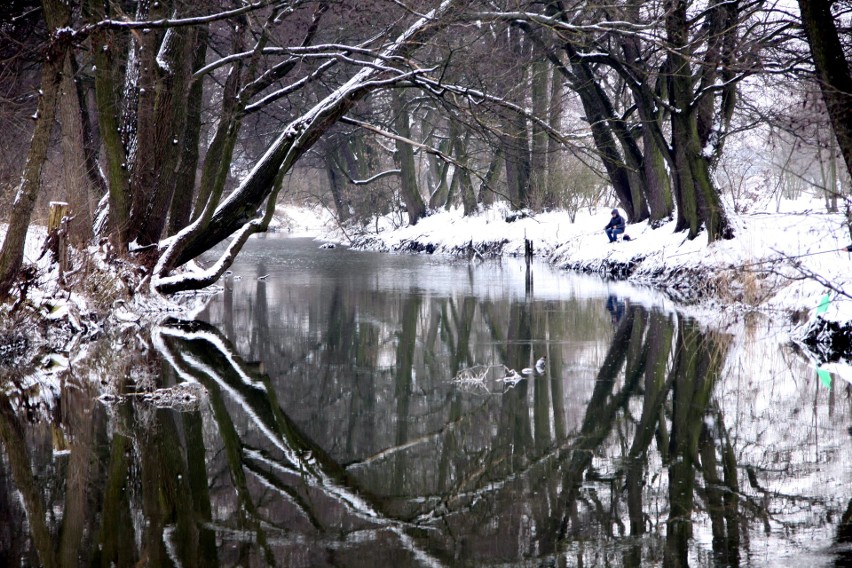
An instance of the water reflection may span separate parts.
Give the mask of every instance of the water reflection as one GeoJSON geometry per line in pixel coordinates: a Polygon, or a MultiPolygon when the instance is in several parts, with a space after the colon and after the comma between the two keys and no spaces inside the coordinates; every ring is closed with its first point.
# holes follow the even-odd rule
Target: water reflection
{"type": "MultiPolygon", "coordinates": [[[[600,291],[527,298],[523,271],[517,293],[492,285],[502,277],[496,270],[487,280],[467,266],[431,266],[431,282],[401,258],[376,268],[340,254],[345,266],[336,271],[317,258],[284,258],[291,275],[279,278],[280,258],[236,275],[202,317],[212,323],[170,321],[152,330],[148,348],[130,358],[137,340],[128,333],[122,351],[106,345],[64,379],[60,400],[47,415],[22,411],[31,401],[5,394],[0,402],[0,436],[5,450],[0,465],[0,563],[35,565],[260,566],[579,565],[590,566],[783,565],[798,557],[807,565],[849,565],[850,555],[849,391],[826,391],[805,365],[772,347],[771,365],[759,357],[761,343],[705,328],[690,319],[600,291]],[[127,396],[121,404],[96,403],[95,379],[108,374],[125,378],[130,388],[200,385],[206,395],[192,406],[178,400],[127,396]],[[507,371],[534,368],[542,356],[541,369],[508,384],[507,371]],[[311,278],[298,264],[310,264],[311,278]]],[[[537,274],[536,294],[555,285],[537,274]]]]}

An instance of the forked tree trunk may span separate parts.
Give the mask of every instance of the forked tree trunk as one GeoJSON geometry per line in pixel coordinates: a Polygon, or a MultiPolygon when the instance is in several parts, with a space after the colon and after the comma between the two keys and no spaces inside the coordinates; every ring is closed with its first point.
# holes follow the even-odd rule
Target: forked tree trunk
{"type": "Polygon", "coordinates": [[[666,31],[670,47],[668,55],[668,75],[671,105],[675,109],[671,118],[671,144],[674,153],[676,198],[678,202],[678,222],[676,230],[689,229],[688,238],[695,238],[703,222],[708,232],[708,240],[712,242],[721,238],[732,238],[733,232],[720,198],[711,178],[709,159],[701,143],[695,109],[691,106],[694,99],[694,90],[690,63],[686,53],[688,42],[688,26],[685,0],[667,0],[666,31]]]}

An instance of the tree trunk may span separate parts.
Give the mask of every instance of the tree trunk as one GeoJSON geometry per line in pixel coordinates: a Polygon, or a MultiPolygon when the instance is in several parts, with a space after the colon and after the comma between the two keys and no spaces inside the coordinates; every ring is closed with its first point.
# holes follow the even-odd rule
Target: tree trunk
{"type": "Polygon", "coordinates": [[[467,132],[463,140],[459,138],[459,142],[456,147],[456,159],[460,165],[456,170],[455,175],[458,179],[458,184],[460,191],[464,217],[474,214],[477,210],[477,204],[469,170],[469,162],[467,150],[469,139],[469,132],[467,132]]]}
{"type": "Polygon", "coordinates": [[[73,218],[69,224],[69,236],[72,244],[81,248],[92,236],[92,222],[93,218],[90,179],[87,173],[87,166],[81,106],[72,65],[73,53],[66,53],[64,64],[59,107],[61,131],[61,143],[63,162],[62,199],[70,204],[70,214],[73,218]]]}
{"type": "Polygon", "coordinates": [[[839,36],[837,24],[831,11],[833,0],[798,0],[804,29],[807,37],[823,96],[848,172],[852,177],[852,72],[839,36]]]}
{"type": "Polygon", "coordinates": [[[70,45],[70,39],[64,35],[57,36],[55,30],[66,27],[70,19],[70,15],[66,6],[59,0],[45,0],[43,4],[45,19],[52,34],[51,43],[44,61],[41,76],[41,92],[36,113],[36,124],[25,165],[13,204],[8,228],[0,254],[0,299],[8,298],[22,266],[25,242],[27,233],[39,190],[43,166],[46,159],[55,117],[56,105],[62,80],[62,72],[70,45]]]}
{"type": "MultiPolygon", "coordinates": [[[[529,206],[530,176],[530,142],[528,136],[526,118],[517,113],[504,111],[502,118],[502,135],[500,136],[505,165],[507,189],[507,196],[513,208],[520,209],[529,206]]],[[[502,35],[504,53],[514,55],[509,63],[513,68],[506,74],[509,82],[507,100],[524,106],[527,94],[527,65],[523,57],[526,48],[522,38],[517,36],[518,30],[511,28],[502,35]]]]}
{"type": "MultiPolygon", "coordinates": [[[[140,49],[142,63],[139,83],[136,152],[131,179],[131,192],[133,196],[131,211],[131,238],[143,246],[157,242],[163,232],[176,181],[176,173],[187,118],[187,90],[192,70],[192,41],[190,28],[169,28],[161,38],[155,33],[143,34],[140,49]]],[[[154,18],[166,16],[168,8],[164,3],[154,3],[155,8],[148,17],[154,18]]]]}
{"type": "Polygon", "coordinates": [[[575,48],[565,44],[564,49],[571,62],[571,72],[562,67],[563,74],[572,82],[572,87],[579,95],[587,122],[589,123],[596,149],[607,173],[620,205],[627,215],[627,223],[636,221],[636,205],[634,201],[634,192],[631,186],[631,177],[615,137],[609,121],[611,117],[604,95],[589,65],[579,60],[575,48]]]}
{"type": "MultiPolygon", "coordinates": [[[[671,189],[671,181],[666,166],[666,160],[671,158],[662,135],[663,110],[657,110],[656,96],[665,98],[667,85],[658,79],[656,83],[657,88],[649,83],[651,79],[648,73],[644,73],[632,66],[631,71],[641,78],[641,84],[627,83],[633,86],[632,91],[642,125],[642,149],[641,170],[651,223],[659,222],[670,218],[674,210],[674,204],[671,189]]],[[[621,50],[626,62],[642,61],[640,40],[637,35],[627,34],[621,38],[621,50]]],[[[625,18],[629,21],[640,21],[639,3],[625,5],[625,18]]]]}
{"type": "MultiPolygon", "coordinates": [[[[426,207],[417,185],[417,174],[412,145],[397,140],[396,145],[395,160],[400,170],[400,195],[407,209],[409,224],[414,226],[426,213],[426,207]]],[[[394,116],[394,123],[398,134],[407,139],[411,138],[409,118],[403,98],[399,91],[395,89],[391,91],[392,109],[394,116]]]]}
{"type": "MultiPolygon", "coordinates": [[[[118,44],[118,35],[105,28],[96,28],[91,37],[91,43],[95,64],[95,97],[99,123],[99,131],[102,140],[106,165],[105,170],[109,195],[109,231],[113,244],[122,251],[128,242],[128,233],[130,204],[128,180],[127,155],[122,133],[121,110],[119,100],[119,70],[123,63],[119,54],[123,51],[118,44]]],[[[88,0],[86,6],[89,23],[101,21],[107,17],[104,7],[104,3],[98,0],[88,0]]]]}
{"type": "MultiPolygon", "coordinates": [[[[548,135],[544,128],[537,122],[532,122],[532,140],[530,164],[531,168],[530,191],[530,203],[537,208],[543,208],[550,190],[547,184],[548,180],[547,167],[548,135]]],[[[546,117],[548,104],[548,65],[544,55],[536,51],[536,56],[531,66],[531,91],[532,113],[538,117],[546,117]]]]}
{"type": "Polygon", "coordinates": [[[665,157],[649,128],[644,128],[643,133],[643,145],[644,149],[643,172],[645,179],[650,218],[652,223],[662,221],[670,218],[674,210],[674,204],[671,189],[671,180],[666,168],[665,157]]]}
{"type": "Polygon", "coordinates": [[[501,162],[503,158],[502,149],[499,147],[494,150],[494,154],[484,177],[483,181],[480,185],[477,197],[479,203],[485,206],[493,204],[496,199],[497,194],[495,189],[500,176],[501,168],[501,162]]]}
{"type": "MultiPolygon", "coordinates": [[[[192,79],[189,89],[186,110],[186,122],[182,139],[182,149],[176,176],[175,188],[169,215],[169,234],[173,235],[188,224],[191,215],[199,156],[200,134],[202,122],[203,86],[203,78],[192,79]]],[[[206,26],[194,31],[188,42],[194,52],[193,71],[200,69],[205,64],[208,44],[209,31],[206,26]]]]}
{"type": "Polygon", "coordinates": [[[721,238],[732,238],[733,232],[710,174],[709,158],[705,153],[700,139],[695,111],[691,105],[694,98],[691,68],[687,54],[683,52],[688,44],[688,26],[685,0],[667,0],[666,32],[670,48],[668,54],[668,75],[671,105],[675,109],[671,118],[671,133],[674,156],[676,181],[675,185],[679,208],[677,230],[689,228],[688,239],[697,236],[702,221],[707,229],[709,243],[721,238]]]}
{"type": "MultiPolygon", "coordinates": [[[[334,143],[326,143],[323,154],[327,173],[329,180],[330,191],[334,202],[337,218],[340,222],[344,222],[348,220],[350,216],[349,208],[344,196],[347,181],[345,176],[341,171],[341,165],[336,157],[339,152],[339,148],[334,143]]],[[[341,143],[346,144],[345,140],[341,143]]]]}
{"type": "MultiPolygon", "coordinates": [[[[546,168],[547,174],[547,190],[544,202],[545,207],[556,208],[559,204],[559,197],[565,181],[560,175],[560,165],[563,158],[560,152],[561,148],[561,143],[553,137],[547,137],[547,164],[546,168]]],[[[550,75],[550,85],[548,117],[548,125],[557,132],[561,131],[561,123],[563,112],[562,96],[563,90],[562,76],[553,68],[550,75]]]]}

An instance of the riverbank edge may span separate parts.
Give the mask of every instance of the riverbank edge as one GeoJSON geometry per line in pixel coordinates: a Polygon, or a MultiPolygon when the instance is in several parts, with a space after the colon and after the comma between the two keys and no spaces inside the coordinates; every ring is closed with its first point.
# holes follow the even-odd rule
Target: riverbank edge
{"type": "MultiPolygon", "coordinates": [[[[686,262],[667,263],[657,252],[626,254],[590,259],[576,259],[565,247],[546,246],[533,253],[559,269],[600,276],[605,279],[622,281],[654,288],[682,307],[705,313],[717,313],[721,310],[748,313],[765,313],[783,325],[792,341],[807,347],[817,364],[840,361],[852,361],[852,321],[834,321],[823,317],[806,305],[779,307],[767,305],[759,299],[771,296],[771,290],[780,286],[782,277],[776,269],[739,271],[737,265],[690,264],[686,262]]],[[[392,253],[440,255],[468,259],[522,256],[524,245],[506,238],[491,241],[469,242],[463,245],[448,245],[427,237],[400,240],[396,242],[378,235],[368,235],[354,239],[350,247],[356,250],[392,253]]]]}

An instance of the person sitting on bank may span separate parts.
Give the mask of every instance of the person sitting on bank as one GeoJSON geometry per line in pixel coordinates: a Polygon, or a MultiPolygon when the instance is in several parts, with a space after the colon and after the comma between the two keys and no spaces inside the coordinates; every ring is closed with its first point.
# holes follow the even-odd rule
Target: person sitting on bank
{"type": "Polygon", "coordinates": [[[620,215],[617,209],[612,209],[612,217],[608,224],[605,227],[605,231],[609,239],[609,243],[617,242],[617,236],[625,231],[625,221],[620,215]]]}

